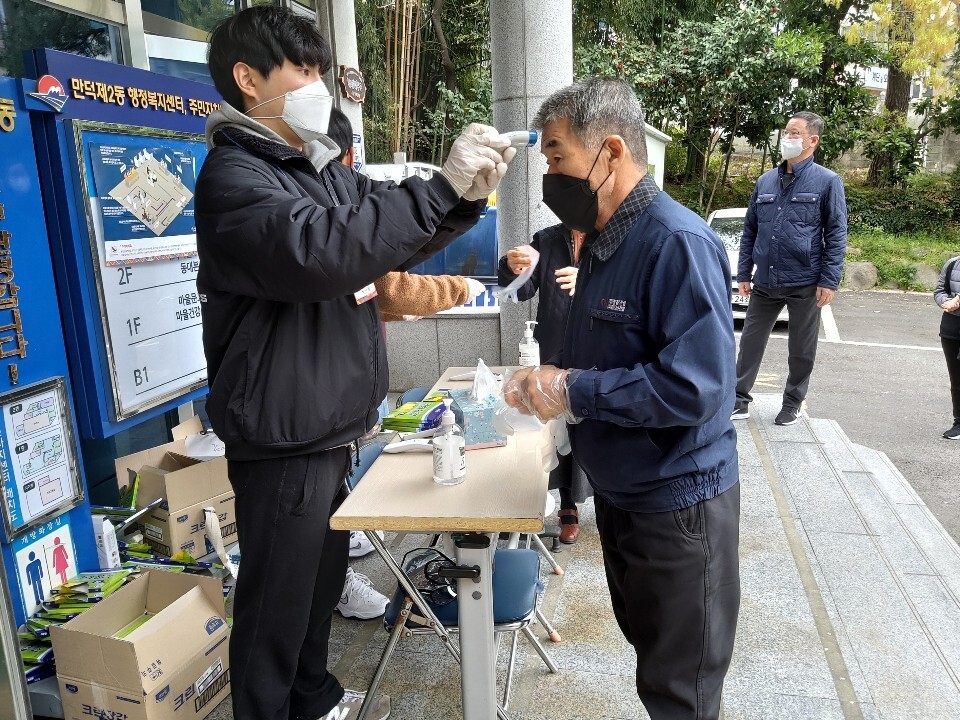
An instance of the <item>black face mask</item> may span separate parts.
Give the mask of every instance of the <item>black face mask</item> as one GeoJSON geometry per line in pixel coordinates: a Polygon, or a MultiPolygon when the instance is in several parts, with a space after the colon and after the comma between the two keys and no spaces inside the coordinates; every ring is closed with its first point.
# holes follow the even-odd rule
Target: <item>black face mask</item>
{"type": "Polygon", "coordinates": [[[572,229],[591,233],[595,228],[599,208],[597,193],[613,172],[611,171],[595,191],[590,188],[589,178],[603,150],[601,146],[586,179],[560,174],[544,174],[543,179],[543,201],[554,213],[562,223],[572,229]]]}

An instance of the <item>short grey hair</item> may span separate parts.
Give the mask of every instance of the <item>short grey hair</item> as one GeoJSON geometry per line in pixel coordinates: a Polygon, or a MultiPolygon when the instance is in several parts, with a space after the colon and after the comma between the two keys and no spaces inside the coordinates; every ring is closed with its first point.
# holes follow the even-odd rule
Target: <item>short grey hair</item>
{"type": "Polygon", "coordinates": [[[825,121],[821,116],[815,113],[807,111],[800,111],[792,114],[790,119],[798,119],[802,120],[806,123],[808,132],[812,135],[822,137],[825,127],[825,121]]]}
{"type": "Polygon", "coordinates": [[[543,102],[534,120],[534,128],[540,130],[549,124],[564,119],[569,120],[572,133],[589,149],[598,149],[605,138],[611,135],[621,135],[639,168],[645,169],[647,165],[647,152],[644,115],[641,105],[632,87],[624,81],[616,78],[594,76],[584,79],[555,92],[543,102]]]}

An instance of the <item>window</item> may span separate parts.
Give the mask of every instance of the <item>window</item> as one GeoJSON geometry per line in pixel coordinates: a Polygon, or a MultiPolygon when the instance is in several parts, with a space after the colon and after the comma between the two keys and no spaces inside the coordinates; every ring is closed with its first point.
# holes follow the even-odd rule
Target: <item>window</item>
{"type": "Polygon", "coordinates": [[[36,48],[52,48],[88,57],[122,63],[118,28],[104,23],[94,21],[57,9],[36,3],[31,0],[5,0],[3,4],[4,11],[0,28],[0,74],[17,77],[25,76],[24,52],[36,48]]]}

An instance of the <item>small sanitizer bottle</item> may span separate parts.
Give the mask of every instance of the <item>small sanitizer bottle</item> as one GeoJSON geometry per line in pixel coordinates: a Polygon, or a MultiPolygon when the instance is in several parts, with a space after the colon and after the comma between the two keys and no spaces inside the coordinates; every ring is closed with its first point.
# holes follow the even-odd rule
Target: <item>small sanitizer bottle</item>
{"type": "Polygon", "coordinates": [[[443,485],[457,485],[465,480],[465,440],[463,431],[456,423],[455,416],[451,408],[452,399],[448,398],[443,400],[446,407],[441,419],[441,426],[432,439],[433,449],[433,478],[436,483],[443,485]]]}
{"type": "Polygon", "coordinates": [[[519,345],[519,365],[522,367],[534,367],[540,365],[540,355],[539,342],[534,338],[533,331],[533,327],[538,323],[535,321],[525,321],[526,328],[523,334],[523,339],[519,345]]]}

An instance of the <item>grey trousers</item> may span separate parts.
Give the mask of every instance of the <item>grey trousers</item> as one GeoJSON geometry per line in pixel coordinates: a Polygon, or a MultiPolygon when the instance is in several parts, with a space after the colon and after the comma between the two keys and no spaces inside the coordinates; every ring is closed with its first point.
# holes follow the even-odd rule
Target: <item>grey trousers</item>
{"type": "Polygon", "coordinates": [[[817,308],[816,285],[798,287],[772,288],[753,286],[740,340],[737,368],[736,398],[738,402],[751,402],[753,398],[750,393],[756,380],[770,334],[781,310],[786,306],[789,318],[788,339],[788,375],[783,397],[783,407],[799,409],[807,393],[816,356],[821,308],[817,308]]]}

